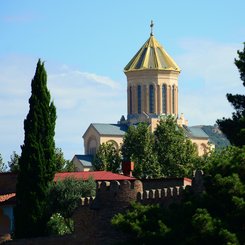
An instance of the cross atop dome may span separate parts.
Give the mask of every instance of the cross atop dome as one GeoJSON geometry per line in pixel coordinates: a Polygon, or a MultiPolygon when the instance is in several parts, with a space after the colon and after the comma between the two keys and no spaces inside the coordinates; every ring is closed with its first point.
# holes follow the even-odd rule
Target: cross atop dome
{"type": "Polygon", "coordinates": [[[153,36],[153,29],[154,25],[153,20],[151,20],[151,24],[150,25],[151,31],[150,35],[153,36]]]}

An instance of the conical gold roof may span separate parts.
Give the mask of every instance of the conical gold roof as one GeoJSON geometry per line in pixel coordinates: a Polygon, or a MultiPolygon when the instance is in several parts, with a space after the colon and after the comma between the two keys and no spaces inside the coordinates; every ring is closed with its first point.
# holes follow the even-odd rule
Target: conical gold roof
{"type": "Polygon", "coordinates": [[[155,38],[152,34],[150,37],[145,43],[131,60],[126,66],[123,71],[126,72],[140,70],[145,70],[149,69],[162,70],[170,70],[179,71],[180,73],[180,69],[178,66],[175,62],[164,49],[161,45],[155,38]]]}

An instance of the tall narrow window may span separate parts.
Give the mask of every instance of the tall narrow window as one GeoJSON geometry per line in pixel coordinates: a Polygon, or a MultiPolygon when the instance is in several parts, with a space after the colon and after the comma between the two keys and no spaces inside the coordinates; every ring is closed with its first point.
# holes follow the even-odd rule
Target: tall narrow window
{"type": "Polygon", "coordinates": [[[132,114],[132,88],[130,85],[129,96],[129,114],[132,114]]]}
{"type": "Polygon", "coordinates": [[[174,115],[175,111],[175,87],[173,84],[172,89],[172,112],[174,115]]]}
{"type": "Polygon", "coordinates": [[[163,84],[162,89],[162,113],[165,113],[166,115],[167,111],[167,106],[166,101],[167,97],[166,92],[167,94],[167,89],[166,84],[163,84]]]}
{"type": "Polygon", "coordinates": [[[151,85],[149,87],[149,111],[150,113],[154,113],[154,98],[155,100],[154,95],[154,87],[155,86],[151,85]]]}
{"type": "Polygon", "coordinates": [[[142,95],[141,91],[141,87],[142,86],[138,85],[137,90],[138,105],[138,112],[140,115],[141,111],[141,93],[142,95]]]}

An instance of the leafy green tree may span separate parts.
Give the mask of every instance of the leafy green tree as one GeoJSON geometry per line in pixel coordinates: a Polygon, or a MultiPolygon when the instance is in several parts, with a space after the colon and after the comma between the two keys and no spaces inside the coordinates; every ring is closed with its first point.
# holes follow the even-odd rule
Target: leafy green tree
{"type": "Polygon", "coordinates": [[[7,167],[5,163],[3,161],[1,154],[0,155],[0,173],[6,172],[7,171],[7,167]]]}
{"type": "Polygon", "coordinates": [[[93,165],[95,169],[96,170],[100,170],[111,171],[115,173],[119,172],[120,168],[121,160],[121,156],[120,152],[116,149],[112,143],[102,143],[99,148],[97,152],[93,161],[93,165]]]}
{"type": "MultiPolygon", "coordinates": [[[[52,214],[59,213],[64,219],[65,224],[69,229],[71,233],[74,229],[70,219],[73,213],[78,206],[81,201],[81,197],[86,197],[95,196],[96,185],[95,181],[91,178],[85,181],[73,178],[67,178],[58,182],[50,184],[49,195],[49,211],[51,216],[52,214]]],[[[57,220],[60,221],[60,219],[57,220]]]]}
{"type": "Polygon", "coordinates": [[[65,166],[64,167],[62,171],[63,172],[75,172],[76,170],[74,163],[72,161],[66,160],[65,166]]]}
{"type": "Polygon", "coordinates": [[[204,192],[196,193],[190,188],[186,189],[181,203],[171,205],[167,208],[155,205],[145,206],[133,204],[131,209],[125,213],[116,215],[112,220],[112,224],[119,229],[131,235],[132,244],[152,244],[151,239],[157,241],[155,244],[215,244],[245,244],[245,160],[245,146],[240,148],[236,147],[229,147],[221,151],[212,153],[206,164],[204,180],[204,192]]]}
{"type": "MultiPolygon", "coordinates": [[[[219,120],[217,120],[217,125],[218,124],[221,130],[227,137],[231,143],[232,145],[241,146],[245,145],[245,95],[241,95],[239,94],[233,95],[229,93],[227,96],[228,101],[231,103],[236,111],[232,114],[232,118],[227,118],[229,119],[224,118],[219,120]]],[[[235,64],[237,67],[240,73],[240,77],[243,82],[243,86],[245,86],[245,42],[244,45],[243,51],[237,51],[239,58],[240,59],[235,59],[235,64]]]]}
{"type": "Polygon", "coordinates": [[[187,138],[183,129],[177,125],[176,121],[173,117],[169,116],[165,120],[161,119],[154,133],[155,135],[155,150],[157,154],[161,169],[161,174],[164,176],[181,177],[188,176],[192,175],[192,171],[194,170],[195,162],[197,161],[198,157],[197,149],[195,147],[192,143],[190,139],[187,138]]]}
{"type": "Polygon", "coordinates": [[[55,148],[55,154],[56,170],[58,172],[62,172],[66,171],[66,166],[68,162],[64,157],[64,154],[61,148],[55,148]]]}
{"type": "Polygon", "coordinates": [[[63,180],[59,180],[55,183],[51,183],[49,191],[49,209],[51,213],[60,213],[62,216],[67,218],[71,217],[74,211],[78,206],[81,199],[81,197],[86,197],[95,196],[96,185],[95,181],[91,178],[85,181],[86,180],[81,180],[73,178],[67,178],[63,180]]]}
{"type": "Polygon", "coordinates": [[[31,84],[31,96],[29,100],[29,112],[24,122],[25,135],[21,156],[19,160],[19,171],[16,189],[16,207],[14,211],[15,221],[15,235],[17,238],[28,237],[41,236],[45,234],[46,224],[49,218],[48,214],[47,205],[49,201],[48,196],[49,185],[53,180],[56,169],[55,158],[55,146],[54,137],[55,133],[56,111],[54,104],[50,100],[50,94],[47,88],[47,75],[44,67],[44,63],[39,60],[37,65],[35,74],[31,84]]]}
{"type": "Polygon", "coordinates": [[[128,244],[158,244],[162,241],[163,237],[167,236],[171,230],[166,226],[162,220],[164,214],[164,210],[159,207],[159,205],[141,205],[137,203],[132,203],[132,208],[124,214],[119,213],[113,217],[111,221],[112,225],[125,232],[131,235],[132,240],[128,244]]]}
{"type": "Polygon", "coordinates": [[[72,161],[67,160],[64,158],[64,154],[61,148],[55,148],[55,156],[56,168],[56,172],[73,172],[75,171],[75,167],[72,161]]]}
{"type": "Polygon", "coordinates": [[[141,123],[136,126],[130,126],[124,137],[123,141],[122,150],[123,159],[126,161],[133,161],[135,164],[135,169],[133,173],[134,176],[140,178],[151,178],[160,177],[160,169],[159,164],[157,160],[157,156],[153,149],[154,139],[153,134],[149,130],[147,123],[141,123]]]}
{"type": "Polygon", "coordinates": [[[10,172],[17,173],[19,172],[19,159],[20,157],[14,150],[13,153],[10,157],[10,161],[8,163],[10,170],[10,172]]]}
{"type": "Polygon", "coordinates": [[[56,166],[56,170],[57,172],[61,172],[65,166],[66,162],[66,160],[64,158],[64,153],[63,153],[61,148],[55,148],[55,156],[56,166]]]}

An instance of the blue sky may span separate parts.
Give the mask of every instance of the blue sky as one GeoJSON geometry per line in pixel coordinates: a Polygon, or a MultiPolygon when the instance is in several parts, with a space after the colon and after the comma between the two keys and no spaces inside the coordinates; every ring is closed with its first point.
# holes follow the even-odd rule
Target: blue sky
{"type": "Polygon", "coordinates": [[[91,122],[116,123],[122,115],[126,115],[126,78],[123,72],[125,66],[147,39],[150,33],[150,21],[154,20],[154,35],[176,62],[182,70],[179,80],[179,113],[183,112],[190,125],[205,124],[214,124],[218,118],[231,116],[232,109],[225,96],[227,92],[238,93],[243,93],[244,89],[240,80],[238,71],[234,64],[237,49],[242,49],[245,41],[245,0],[202,1],[186,0],[167,1],[163,0],[120,1],[106,0],[81,1],[77,0],[68,1],[60,0],[44,1],[22,0],[0,0],[0,103],[1,107],[0,120],[0,152],[5,162],[9,161],[11,153],[15,151],[19,154],[24,137],[23,122],[28,112],[31,79],[33,78],[38,57],[43,60],[48,74],[48,86],[57,109],[56,134],[55,138],[57,147],[61,147],[67,159],[71,159],[73,154],[83,154],[83,141],[82,136],[91,122]]]}

